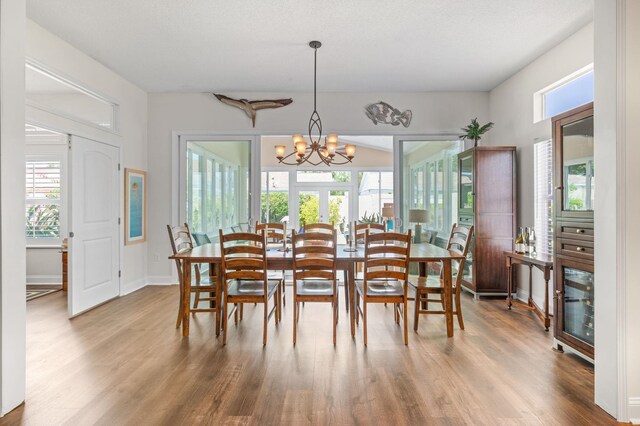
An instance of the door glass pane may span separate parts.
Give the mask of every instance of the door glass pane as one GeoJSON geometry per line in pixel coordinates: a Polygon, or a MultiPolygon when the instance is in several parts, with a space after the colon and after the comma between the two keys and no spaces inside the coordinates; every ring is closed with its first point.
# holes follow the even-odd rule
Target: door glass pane
{"type": "Polygon", "coordinates": [[[467,157],[463,157],[460,162],[460,198],[459,209],[473,209],[473,159],[472,155],[467,157]]]}
{"type": "Polygon", "coordinates": [[[443,160],[439,160],[436,164],[436,169],[435,173],[436,183],[435,204],[436,216],[436,229],[440,230],[444,230],[444,185],[443,160]]]}
{"type": "Polygon", "coordinates": [[[563,267],[563,282],[564,294],[563,303],[564,319],[563,323],[565,332],[581,340],[593,345],[594,341],[594,309],[593,304],[594,300],[593,277],[593,273],[573,268],[563,267]]]}
{"type": "Polygon", "coordinates": [[[289,222],[289,172],[262,172],[262,179],[261,208],[261,221],[264,223],[285,222],[289,222]]]}
{"type": "Polygon", "coordinates": [[[188,161],[187,167],[187,221],[193,232],[206,233],[211,240],[216,240],[220,228],[229,233],[233,227],[237,229],[248,229],[249,211],[250,213],[249,183],[250,141],[199,141],[187,143],[188,161]]]}
{"type": "Polygon", "coordinates": [[[593,139],[593,116],[581,120],[562,127],[563,154],[564,196],[564,209],[575,211],[593,211],[594,180],[593,159],[594,154],[593,139]]]}
{"type": "Polygon", "coordinates": [[[320,222],[319,204],[320,198],[319,191],[299,191],[298,199],[299,203],[299,223],[300,227],[305,224],[316,223],[320,222]]]}
{"type": "Polygon", "coordinates": [[[347,229],[347,225],[349,217],[349,191],[343,190],[330,190],[328,199],[329,223],[333,223],[337,229],[338,235],[339,243],[345,243],[344,234],[347,229]]]}
{"type": "Polygon", "coordinates": [[[426,224],[427,229],[435,229],[436,211],[436,162],[430,162],[427,164],[428,180],[428,221],[426,224]]]}

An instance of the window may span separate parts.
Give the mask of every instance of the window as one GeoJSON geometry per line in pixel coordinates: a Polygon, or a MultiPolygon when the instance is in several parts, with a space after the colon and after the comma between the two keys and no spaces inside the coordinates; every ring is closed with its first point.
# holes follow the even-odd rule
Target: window
{"type": "Polygon", "coordinates": [[[249,180],[248,167],[249,161],[248,150],[244,141],[205,142],[188,142],[187,146],[186,179],[186,220],[193,233],[205,233],[213,240],[217,237],[219,228],[227,231],[249,224],[249,180]]]}
{"type": "Polygon", "coordinates": [[[553,251],[553,166],[552,140],[539,142],[534,145],[534,192],[535,224],[534,228],[536,233],[537,245],[536,249],[538,253],[552,255],[553,251]]]}
{"type": "Polygon", "coordinates": [[[382,208],[385,203],[393,203],[393,172],[363,171],[358,172],[358,221],[365,221],[372,218],[372,215],[382,215],[382,208]]]}
{"type": "Polygon", "coordinates": [[[25,234],[28,239],[46,241],[53,244],[57,243],[61,236],[61,161],[55,157],[26,161],[26,197],[25,234]]]}
{"type": "Polygon", "coordinates": [[[117,121],[119,109],[118,105],[99,94],[52,72],[45,67],[28,59],[25,68],[25,99],[27,104],[53,113],[103,129],[118,131],[117,121]]]}
{"type": "Polygon", "coordinates": [[[555,116],[564,112],[593,101],[594,93],[594,82],[593,65],[583,68],[534,94],[534,123],[555,116]]]}

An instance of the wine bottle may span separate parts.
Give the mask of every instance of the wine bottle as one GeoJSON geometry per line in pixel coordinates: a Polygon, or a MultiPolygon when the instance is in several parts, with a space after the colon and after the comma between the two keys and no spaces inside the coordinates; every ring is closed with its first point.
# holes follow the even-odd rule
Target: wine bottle
{"type": "Polygon", "coordinates": [[[535,230],[532,228],[529,233],[529,254],[533,256],[537,255],[536,246],[536,239],[535,230]]]}
{"type": "Polygon", "coordinates": [[[520,254],[524,253],[523,246],[524,246],[523,233],[522,228],[519,228],[519,230],[517,236],[515,240],[515,252],[519,254],[520,254]]]}

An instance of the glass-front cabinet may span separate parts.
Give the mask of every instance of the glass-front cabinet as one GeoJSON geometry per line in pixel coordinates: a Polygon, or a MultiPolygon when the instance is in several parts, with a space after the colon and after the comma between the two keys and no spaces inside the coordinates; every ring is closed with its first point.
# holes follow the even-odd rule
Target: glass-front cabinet
{"type": "Polygon", "coordinates": [[[564,114],[554,121],[554,138],[556,138],[555,167],[555,184],[557,195],[557,215],[564,218],[593,218],[593,208],[595,181],[593,123],[593,108],[589,104],[568,115],[564,114]]]}
{"type": "Polygon", "coordinates": [[[460,215],[472,215],[474,211],[474,151],[467,151],[459,155],[458,165],[459,167],[459,201],[458,210],[460,215]]]}
{"type": "Polygon", "coordinates": [[[462,285],[464,289],[474,294],[476,298],[484,295],[491,296],[506,295],[507,277],[502,253],[506,250],[512,250],[515,226],[516,209],[515,170],[515,146],[477,146],[458,154],[457,167],[458,171],[457,182],[458,187],[457,194],[458,209],[457,224],[464,226],[474,226],[474,234],[464,267],[462,285]]]}
{"type": "Polygon", "coordinates": [[[556,320],[555,329],[556,346],[561,350],[565,344],[592,359],[594,355],[594,222],[593,224],[595,174],[593,124],[593,104],[589,103],[553,118],[554,162],[555,193],[554,198],[555,223],[554,250],[555,257],[554,270],[554,281],[556,300],[554,307],[556,320]]]}
{"type": "Polygon", "coordinates": [[[594,277],[592,264],[579,262],[566,258],[559,258],[557,262],[557,275],[560,279],[560,288],[556,290],[557,315],[556,320],[556,338],[559,337],[582,350],[588,351],[594,344],[594,277]]]}

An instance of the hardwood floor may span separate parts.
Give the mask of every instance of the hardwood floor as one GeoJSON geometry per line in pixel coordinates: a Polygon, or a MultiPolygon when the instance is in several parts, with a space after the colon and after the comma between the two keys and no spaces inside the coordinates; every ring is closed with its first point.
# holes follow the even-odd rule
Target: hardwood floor
{"type": "Polygon", "coordinates": [[[0,424],[69,425],[102,424],[397,424],[616,424],[613,420],[593,403],[593,367],[576,356],[553,352],[551,336],[530,313],[506,310],[504,300],[475,301],[466,295],[462,298],[466,331],[456,328],[455,337],[448,340],[443,316],[421,317],[419,333],[410,332],[408,348],[403,343],[402,328],[394,323],[392,307],[372,306],[369,315],[369,345],[365,349],[360,325],[355,342],[351,340],[348,318],[341,303],[337,347],[332,346],[331,306],[307,303],[301,310],[296,348],[292,344],[292,306],[286,305],[280,326],[269,323],[268,346],[262,347],[262,307],[245,306],[243,321],[235,328],[231,320],[226,348],[214,337],[212,314],[198,313],[192,321],[190,338],[183,338],[175,325],[179,289],[173,287],[149,287],[111,302],[73,320],[67,320],[64,294],[60,292],[27,303],[27,402],[0,420],[0,424]]]}

